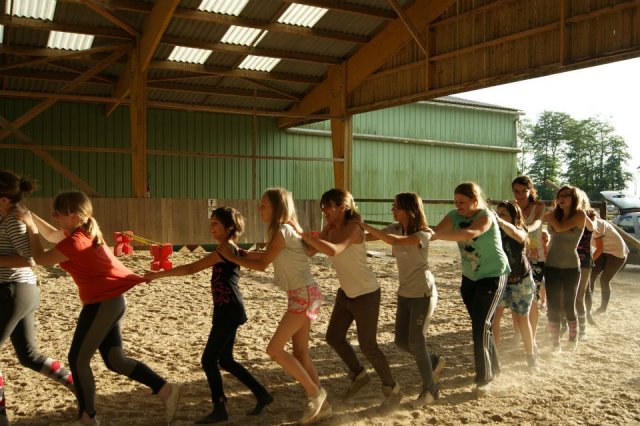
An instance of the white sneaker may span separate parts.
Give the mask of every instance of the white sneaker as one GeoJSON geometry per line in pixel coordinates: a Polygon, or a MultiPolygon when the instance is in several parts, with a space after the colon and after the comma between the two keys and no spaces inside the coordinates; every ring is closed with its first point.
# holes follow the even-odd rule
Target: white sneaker
{"type": "Polygon", "coordinates": [[[327,397],[326,391],[321,387],[318,395],[315,397],[308,398],[306,407],[301,418],[298,423],[302,425],[310,423],[317,419],[320,412],[327,397]]]}
{"type": "Polygon", "coordinates": [[[435,397],[431,392],[427,390],[423,390],[412,404],[414,408],[421,408],[427,405],[429,405],[436,401],[439,397],[439,393],[437,390],[435,397]]]}
{"type": "Polygon", "coordinates": [[[432,366],[433,370],[433,380],[434,382],[438,382],[440,378],[441,373],[444,368],[446,364],[445,357],[436,355],[435,357],[436,363],[432,366]]]}
{"type": "Polygon", "coordinates": [[[168,397],[164,402],[166,413],[166,417],[168,422],[174,420],[178,408],[179,402],[181,396],[182,384],[180,383],[171,383],[169,384],[171,391],[168,397]]]}
{"type": "Polygon", "coordinates": [[[357,394],[365,385],[369,383],[370,379],[369,375],[367,374],[366,369],[362,368],[364,369],[354,378],[352,380],[349,387],[342,397],[342,401],[347,401],[357,394]]]}
{"type": "Polygon", "coordinates": [[[330,404],[329,404],[327,400],[325,400],[319,413],[317,417],[316,416],[316,421],[319,421],[324,420],[330,418],[333,414],[332,408],[330,404]]]}

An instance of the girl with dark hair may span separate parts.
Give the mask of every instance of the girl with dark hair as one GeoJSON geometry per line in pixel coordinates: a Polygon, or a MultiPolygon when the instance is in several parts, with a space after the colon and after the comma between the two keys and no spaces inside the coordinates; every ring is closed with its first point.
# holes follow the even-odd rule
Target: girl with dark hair
{"type": "MultiPolygon", "coordinates": [[[[210,424],[228,420],[226,405],[227,398],[224,393],[220,367],[232,374],[252,391],[257,401],[255,408],[247,414],[258,415],[265,406],[273,402],[273,398],[263,386],[240,364],[232,357],[238,327],[247,321],[243,300],[238,283],[240,266],[222,257],[218,252],[214,251],[198,261],[168,270],[146,273],[144,277],[147,281],[167,277],[191,275],[208,268],[212,268],[211,285],[214,306],[211,331],[201,361],[210,388],[213,407],[212,412],[194,423],[199,424],[210,424]]],[[[236,256],[243,256],[247,253],[236,246],[235,242],[244,229],[244,219],[238,211],[230,207],[220,207],[211,212],[210,225],[210,233],[219,245],[226,245],[236,256]]]]}
{"type": "MultiPolygon", "coordinates": [[[[34,316],[39,304],[40,292],[36,277],[31,268],[34,264],[31,255],[26,225],[16,218],[24,195],[35,190],[35,183],[31,180],[18,176],[11,172],[2,170],[0,174],[0,348],[9,337],[21,364],[62,384],[70,390],[75,391],[71,374],[59,362],[40,353],[36,345],[34,316]]],[[[8,424],[4,391],[5,380],[0,370],[0,425],[8,424]]]]}
{"type": "Polygon", "coordinates": [[[367,265],[364,233],[358,223],[360,216],[352,196],[349,192],[341,188],[333,188],[323,194],[320,204],[326,223],[319,238],[303,233],[298,225],[297,230],[310,248],[308,254],[323,253],[329,257],[336,271],[340,287],[337,292],[334,308],[327,328],[326,337],[327,343],[333,348],[349,369],[351,380],[350,386],[342,399],[347,400],[354,396],[369,380],[366,370],[357,357],[353,348],[347,339],[347,334],[351,324],[355,321],[361,351],[370,362],[381,379],[384,398],[381,408],[386,410],[396,406],[402,398],[399,385],[393,378],[387,359],[377,344],[377,329],[381,296],[380,286],[374,273],[367,265]]]}
{"type": "Polygon", "coordinates": [[[545,251],[545,244],[542,237],[543,229],[542,222],[546,209],[544,202],[540,200],[533,182],[528,176],[518,176],[512,182],[512,191],[516,203],[521,210],[529,236],[526,252],[527,258],[531,266],[533,279],[536,285],[535,292],[535,299],[531,306],[529,313],[529,319],[534,347],[536,346],[536,337],[539,314],[537,301],[539,300],[543,305],[546,301],[544,296],[545,292],[544,283],[544,269],[546,256],[545,251]]]}
{"type": "Polygon", "coordinates": [[[261,221],[268,224],[268,243],[265,253],[249,252],[244,256],[235,255],[227,244],[219,246],[218,251],[221,256],[243,267],[263,271],[272,263],[275,283],[287,292],[288,300],[287,309],[267,347],[267,354],[304,387],[307,398],[304,411],[299,423],[306,424],[332,416],[332,408],[328,403],[326,390],[321,387],[318,373],[309,353],[309,342],[311,322],[318,318],[323,297],[311,272],[310,262],[301,239],[289,222],[296,222],[296,214],[292,193],[283,188],[272,188],[266,190],[260,200],[259,209],[261,221]],[[292,344],[291,353],[286,350],[286,345],[290,340],[292,344]]]}
{"type": "Polygon", "coordinates": [[[585,226],[586,217],[585,213],[581,208],[581,194],[578,189],[569,185],[565,185],[559,189],[554,200],[554,210],[544,216],[544,221],[548,223],[548,228],[550,235],[550,240],[544,275],[548,302],[547,316],[552,348],[554,352],[560,351],[560,323],[563,319],[563,311],[565,315],[569,330],[569,339],[572,343],[577,341],[577,328],[576,299],[580,276],[580,261],[577,251],[577,247],[585,226]]]}
{"type": "Polygon", "coordinates": [[[493,324],[493,332],[499,342],[500,320],[505,307],[509,307],[513,314],[515,323],[521,333],[525,348],[528,367],[536,367],[536,361],[531,327],[529,321],[529,313],[534,297],[535,285],[531,276],[531,268],[525,253],[528,235],[520,209],[515,202],[502,201],[496,207],[497,221],[500,228],[502,239],[502,246],[508,259],[511,271],[500,303],[497,308],[493,324]]]}
{"type": "Polygon", "coordinates": [[[395,222],[380,231],[361,220],[360,225],[366,232],[366,241],[378,239],[392,245],[392,252],[396,259],[399,275],[399,281],[395,327],[395,345],[412,354],[415,359],[422,378],[422,390],[415,402],[415,406],[427,405],[440,397],[436,381],[445,363],[444,357],[430,355],[427,348],[426,333],[431,317],[437,305],[438,294],[433,275],[429,269],[428,257],[429,243],[432,234],[428,228],[422,200],[417,193],[407,192],[396,195],[391,209],[395,222]]]}
{"type": "Polygon", "coordinates": [[[79,192],[64,192],[55,197],[53,216],[61,229],[56,228],[36,215],[26,212],[19,217],[27,226],[33,258],[40,265],[59,265],[71,275],[77,286],[80,298],[83,304],[69,352],[69,364],[74,377],[78,404],[78,419],[71,424],[83,425],[98,424],[95,406],[95,383],[90,361],[98,349],[107,367],[111,370],[146,385],[164,402],[167,420],[171,421],[175,417],[180,396],[181,386],[177,384],[170,384],[144,364],[124,355],[120,322],[125,312],[126,305],[124,293],[145,279],[134,274],[115,258],[112,252],[105,244],[98,223],[93,217],[92,203],[85,193],[79,192]],[[55,244],[54,248],[44,251],[39,238],[40,231],[45,239],[55,244]]]}
{"type": "Polygon", "coordinates": [[[479,186],[471,181],[457,185],[454,191],[454,202],[456,208],[447,214],[434,229],[433,239],[457,241],[462,260],[462,281],[460,289],[463,301],[471,318],[474,347],[476,393],[481,396],[487,392],[494,377],[500,370],[499,363],[491,326],[495,310],[501,298],[510,270],[508,260],[503,248],[495,217],[488,208],[479,186]]]}

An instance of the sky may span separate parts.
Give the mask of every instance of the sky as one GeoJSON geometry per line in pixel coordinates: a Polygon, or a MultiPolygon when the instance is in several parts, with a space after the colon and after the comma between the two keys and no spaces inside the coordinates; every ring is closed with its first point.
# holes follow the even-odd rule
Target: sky
{"type": "Polygon", "coordinates": [[[463,98],[521,110],[533,123],[544,110],[566,113],[577,119],[586,119],[592,117],[609,122],[615,129],[615,133],[624,138],[632,158],[627,165],[627,169],[633,174],[634,180],[627,188],[631,193],[640,194],[640,128],[640,58],[634,59],[572,71],[474,91],[461,93],[454,95],[463,98]]]}

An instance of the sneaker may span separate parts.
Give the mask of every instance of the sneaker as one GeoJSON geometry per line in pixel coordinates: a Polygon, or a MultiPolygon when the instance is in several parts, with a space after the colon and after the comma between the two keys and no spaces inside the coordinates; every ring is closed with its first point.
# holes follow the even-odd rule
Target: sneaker
{"type": "Polygon", "coordinates": [[[591,325],[596,325],[596,324],[592,316],[590,314],[588,315],[587,316],[587,322],[591,325]]]}
{"type": "Polygon", "coordinates": [[[578,334],[578,340],[580,341],[584,341],[588,340],[588,338],[586,332],[583,331],[578,334]]]}
{"type": "Polygon", "coordinates": [[[175,417],[181,396],[182,384],[176,383],[171,383],[169,384],[171,391],[167,399],[164,401],[167,421],[171,422],[175,417]]]}
{"type": "Polygon", "coordinates": [[[319,393],[316,397],[307,398],[307,404],[302,416],[298,422],[300,425],[308,424],[316,420],[327,397],[326,391],[321,387],[319,393]]]}
{"type": "Polygon", "coordinates": [[[403,396],[400,390],[400,385],[396,382],[393,387],[389,386],[382,386],[382,391],[385,398],[380,407],[384,410],[391,409],[397,406],[400,402],[403,396]]]}
{"type": "Polygon", "coordinates": [[[273,403],[274,399],[272,395],[267,392],[263,394],[256,398],[256,404],[254,408],[246,414],[252,416],[259,415],[266,406],[273,403]]]}
{"type": "Polygon", "coordinates": [[[559,343],[557,344],[553,344],[551,348],[551,353],[554,354],[558,354],[562,352],[562,350],[560,345],[559,343]]]}
{"type": "Polygon", "coordinates": [[[427,390],[423,390],[416,399],[413,403],[413,408],[421,408],[427,405],[431,404],[439,398],[439,392],[437,389],[435,395],[431,393],[431,392],[427,390]]]}
{"type": "Polygon", "coordinates": [[[602,306],[598,308],[594,313],[594,315],[598,315],[606,313],[606,308],[603,308],[602,306]]]}
{"type": "Polygon", "coordinates": [[[444,368],[446,364],[445,358],[442,356],[435,355],[435,364],[434,362],[432,366],[433,368],[433,378],[434,382],[438,382],[440,378],[441,373],[444,368]]]}
{"type": "Polygon", "coordinates": [[[325,400],[319,413],[316,418],[316,421],[319,421],[324,420],[330,418],[333,414],[332,408],[330,404],[325,400]]]}
{"type": "Polygon", "coordinates": [[[364,368],[358,375],[353,378],[349,387],[345,393],[342,398],[343,401],[347,401],[357,394],[365,385],[369,383],[370,378],[364,368]]]}
{"type": "Polygon", "coordinates": [[[486,396],[489,392],[491,388],[491,382],[485,382],[483,383],[477,383],[476,386],[475,390],[476,392],[476,396],[479,398],[486,396]]]}
{"type": "Polygon", "coordinates": [[[224,404],[216,406],[212,412],[205,416],[194,422],[194,424],[212,424],[227,421],[229,417],[224,404]]]}

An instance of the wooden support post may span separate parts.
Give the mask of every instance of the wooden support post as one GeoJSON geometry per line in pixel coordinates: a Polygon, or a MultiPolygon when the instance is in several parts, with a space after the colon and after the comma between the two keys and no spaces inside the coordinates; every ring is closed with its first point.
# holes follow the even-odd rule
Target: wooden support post
{"type": "Polygon", "coordinates": [[[131,155],[131,170],[132,190],[133,196],[138,198],[145,197],[147,188],[147,175],[148,171],[147,148],[147,110],[146,87],[146,71],[142,70],[140,66],[139,55],[139,48],[136,48],[132,53],[125,72],[129,80],[130,96],[131,155]]]}
{"type": "Polygon", "coordinates": [[[330,105],[331,124],[334,178],[335,187],[341,187],[350,191],[352,190],[352,148],[353,144],[352,125],[352,116],[347,114],[346,95],[346,66],[344,64],[334,66],[330,68],[328,77],[329,85],[330,105]]]}

